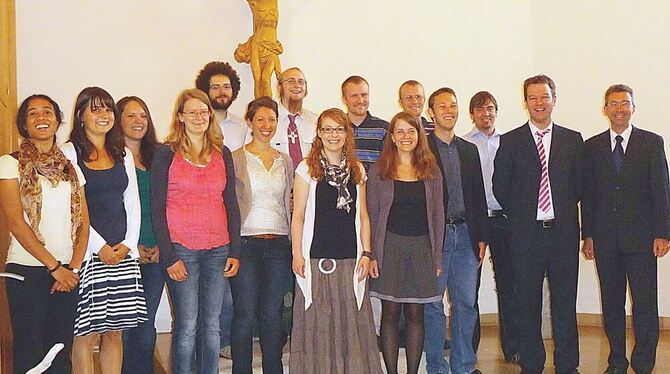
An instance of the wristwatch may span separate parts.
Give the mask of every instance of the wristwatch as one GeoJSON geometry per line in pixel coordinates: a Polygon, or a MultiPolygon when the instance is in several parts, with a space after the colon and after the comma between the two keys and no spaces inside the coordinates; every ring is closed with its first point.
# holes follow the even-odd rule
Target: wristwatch
{"type": "Polygon", "coordinates": [[[80,270],[79,268],[72,268],[71,271],[75,274],[79,274],[80,270]]]}

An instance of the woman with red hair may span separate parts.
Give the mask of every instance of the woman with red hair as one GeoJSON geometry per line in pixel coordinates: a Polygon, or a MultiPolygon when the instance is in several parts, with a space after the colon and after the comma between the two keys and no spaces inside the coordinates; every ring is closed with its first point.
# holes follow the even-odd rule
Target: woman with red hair
{"type": "Polygon", "coordinates": [[[370,224],[366,208],[365,172],[362,164],[355,159],[353,129],[345,114],[340,109],[328,109],[321,114],[317,122],[317,133],[307,158],[297,166],[294,184],[294,205],[291,229],[293,258],[292,265],[297,284],[293,314],[290,363],[290,373],[382,373],[369,296],[366,285],[367,276],[377,277],[377,271],[373,264],[370,242],[370,224]]]}

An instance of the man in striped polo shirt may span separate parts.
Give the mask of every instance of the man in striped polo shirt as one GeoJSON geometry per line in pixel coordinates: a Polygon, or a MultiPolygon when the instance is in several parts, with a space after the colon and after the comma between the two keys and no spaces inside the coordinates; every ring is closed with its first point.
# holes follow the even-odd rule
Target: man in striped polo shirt
{"type": "Polygon", "coordinates": [[[371,164],[379,159],[389,124],[387,121],[381,119],[371,115],[368,111],[369,101],[369,87],[368,83],[363,77],[353,75],[346,79],[341,85],[342,99],[347,108],[347,115],[353,126],[355,138],[355,148],[356,156],[363,164],[367,172],[371,164]]]}

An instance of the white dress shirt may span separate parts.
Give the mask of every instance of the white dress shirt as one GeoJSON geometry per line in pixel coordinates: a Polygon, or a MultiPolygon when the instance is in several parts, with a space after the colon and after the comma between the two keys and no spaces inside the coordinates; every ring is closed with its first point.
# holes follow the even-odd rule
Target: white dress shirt
{"type": "MultiPolygon", "coordinates": [[[[541,130],[534,125],[530,120],[529,122],[530,130],[533,138],[534,144],[537,144],[538,137],[535,133],[549,130],[549,132],[543,136],[542,141],[545,150],[545,154],[548,171],[548,179],[550,200],[551,202],[550,208],[547,212],[543,212],[538,205],[537,212],[537,220],[550,220],[555,218],[554,211],[554,204],[553,193],[551,187],[551,183],[550,178],[551,170],[549,169],[550,157],[551,142],[553,133],[553,121],[543,130],[541,130]]],[[[539,184],[538,187],[539,190],[539,184]]]]}
{"type": "MultiPolygon", "coordinates": [[[[304,108],[295,120],[296,125],[298,132],[303,159],[310,151],[313,140],[316,135],[316,128],[317,116],[312,112],[304,108]]],[[[289,144],[288,133],[289,117],[288,119],[289,112],[280,103],[279,108],[279,115],[276,133],[272,139],[271,144],[273,147],[286,154],[290,154],[288,144],[289,144]]]]}
{"type": "Polygon", "coordinates": [[[622,136],[623,140],[622,143],[622,147],[625,154],[627,148],[627,144],[628,145],[632,130],[632,124],[631,124],[620,134],[615,133],[610,127],[610,133],[611,149],[613,152],[616,144],[616,139],[614,138],[618,135],[622,136]]]}
{"type": "Polygon", "coordinates": [[[250,142],[251,138],[249,133],[249,129],[245,121],[241,118],[233,114],[229,111],[226,112],[225,118],[221,119],[222,115],[221,111],[215,111],[216,119],[220,126],[223,133],[225,146],[227,146],[231,152],[250,142]]]}
{"type": "Polygon", "coordinates": [[[483,133],[475,127],[463,137],[465,140],[469,141],[477,146],[479,154],[487,203],[488,210],[501,210],[502,208],[494,196],[492,186],[492,178],[494,170],[494,161],[499,145],[501,134],[496,127],[490,137],[483,133]]]}

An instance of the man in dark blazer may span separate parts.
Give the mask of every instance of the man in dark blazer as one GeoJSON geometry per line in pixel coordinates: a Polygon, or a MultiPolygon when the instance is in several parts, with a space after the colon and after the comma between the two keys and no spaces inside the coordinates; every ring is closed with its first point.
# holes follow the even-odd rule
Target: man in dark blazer
{"type": "Polygon", "coordinates": [[[627,282],[632,294],[635,343],[630,363],[636,373],[651,373],[654,367],[659,335],[657,288],[657,258],[667,254],[670,235],[670,189],[667,162],[662,138],[658,135],[635,127],[631,124],[631,118],[635,110],[633,91],[629,86],[619,84],[610,87],[606,90],[604,112],[610,121],[610,129],[586,141],[584,152],[582,215],[583,252],[587,259],[595,259],[599,277],[604,327],[611,347],[606,374],[626,373],[629,363],[626,357],[626,332],[625,307],[627,282]]]}
{"type": "Polygon", "coordinates": [[[554,361],[557,374],[578,373],[579,345],[576,318],[576,303],[579,257],[579,236],[578,203],[580,199],[583,140],[579,133],[553,123],[551,115],[556,102],[555,83],[544,74],[525,79],[523,87],[525,103],[530,118],[527,123],[501,136],[499,148],[494,163],[493,186],[494,195],[509,219],[511,253],[514,259],[514,273],[517,278],[521,333],[520,338],[520,363],[524,374],[541,374],[544,368],[546,357],[541,331],[542,288],[545,274],[548,278],[551,291],[552,326],[555,346],[554,361]]]}
{"type": "Polygon", "coordinates": [[[444,206],[445,221],[446,225],[442,259],[442,272],[439,278],[439,287],[443,294],[447,287],[451,304],[452,326],[450,360],[450,371],[444,356],[443,342],[446,334],[446,319],[443,301],[425,305],[425,345],[427,368],[428,374],[441,373],[482,373],[476,369],[476,353],[472,343],[475,327],[478,322],[477,297],[477,285],[479,277],[479,268],[485,255],[487,232],[487,208],[479,155],[476,145],[455,136],[454,128],[458,118],[458,105],[455,93],[452,89],[444,87],[434,92],[428,100],[428,111],[435,124],[435,131],[428,136],[428,143],[437,160],[443,176],[444,206]]]}

